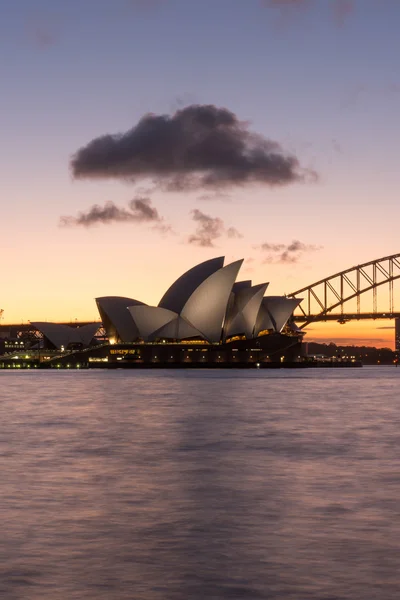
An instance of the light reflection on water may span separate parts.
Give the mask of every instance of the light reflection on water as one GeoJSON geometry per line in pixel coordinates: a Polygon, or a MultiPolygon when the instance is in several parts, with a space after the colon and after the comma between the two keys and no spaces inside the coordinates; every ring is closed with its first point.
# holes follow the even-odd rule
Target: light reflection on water
{"type": "Polygon", "coordinates": [[[1,479],[0,599],[196,600],[204,599],[387,600],[400,599],[400,486],[399,463],[400,421],[399,369],[391,367],[357,369],[292,371],[38,372],[1,373],[0,433],[1,479]]]}

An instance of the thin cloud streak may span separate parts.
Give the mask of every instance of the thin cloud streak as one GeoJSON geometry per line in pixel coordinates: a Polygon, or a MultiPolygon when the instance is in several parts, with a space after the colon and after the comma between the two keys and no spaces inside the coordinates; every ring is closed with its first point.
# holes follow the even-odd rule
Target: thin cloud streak
{"type": "Polygon", "coordinates": [[[210,194],[203,194],[199,196],[198,196],[197,200],[203,202],[218,201],[227,202],[231,201],[231,197],[227,194],[221,192],[217,192],[210,194]]]}

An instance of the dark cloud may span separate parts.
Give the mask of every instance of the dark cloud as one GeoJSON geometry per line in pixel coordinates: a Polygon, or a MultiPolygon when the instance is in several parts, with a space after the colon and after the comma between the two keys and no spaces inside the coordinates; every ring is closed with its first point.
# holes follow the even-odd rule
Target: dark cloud
{"type": "Polygon", "coordinates": [[[60,226],[78,226],[89,227],[100,224],[104,225],[124,222],[154,224],[155,228],[164,233],[170,230],[170,226],[165,223],[163,218],[159,214],[156,208],[152,206],[151,199],[143,197],[139,197],[130,201],[127,208],[118,206],[111,202],[106,202],[104,206],[94,205],[86,212],[79,212],[77,217],[69,216],[64,216],[60,218],[60,226]]]}
{"type": "Polygon", "coordinates": [[[243,237],[238,230],[232,227],[226,228],[224,222],[221,218],[208,215],[197,209],[191,210],[192,220],[197,224],[195,233],[189,236],[188,243],[202,247],[215,247],[214,242],[219,238],[225,235],[230,238],[239,238],[243,237]]]}
{"type": "Polygon", "coordinates": [[[290,244],[277,244],[265,243],[258,247],[262,250],[262,251],[268,253],[262,262],[271,264],[275,263],[290,264],[297,263],[304,253],[316,251],[322,248],[321,247],[314,245],[304,243],[294,239],[290,244]]]}
{"type": "Polygon", "coordinates": [[[167,190],[180,191],[226,188],[254,183],[272,186],[280,186],[315,177],[315,173],[302,169],[296,157],[284,153],[278,144],[250,131],[247,123],[239,121],[235,114],[224,108],[218,108],[213,105],[192,105],[175,112],[172,116],[147,114],[130,130],[124,134],[106,135],[96,138],[76,153],[70,162],[74,178],[116,178],[134,182],[151,179],[155,185],[167,190]]]}

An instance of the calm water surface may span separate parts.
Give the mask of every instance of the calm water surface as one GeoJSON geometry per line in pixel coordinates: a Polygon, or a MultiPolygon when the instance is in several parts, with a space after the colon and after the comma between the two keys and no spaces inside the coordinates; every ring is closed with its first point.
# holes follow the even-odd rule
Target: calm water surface
{"type": "Polygon", "coordinates": [[[1,493],[0,594],[1,600],[115,599],[156,600],[255,599],[320,600],[398,600],[400,596],[400,367],[366,367],[355,370],[154,372],[0,372],[0,489],[1,493]]]}

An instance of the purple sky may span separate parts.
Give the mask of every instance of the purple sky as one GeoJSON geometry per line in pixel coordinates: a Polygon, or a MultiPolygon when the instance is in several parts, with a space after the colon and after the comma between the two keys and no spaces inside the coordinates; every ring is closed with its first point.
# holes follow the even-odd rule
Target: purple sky
{"type": "MultiPolygon", "coordinates": [[[[398,168],[400,137],[400,4],[397,0],[319,1],[217,0],[35,0],[4,0],[0,25],[1,74],[0,116],[2,136],[1,146],[3,282],[0,303],[6,321],[98,318],[93,298],[102,295],[127,295],[155,304],[173,279],[195,263],[224,253],[228,259],[247,258],[242,274],[256,282],[271,281],[269,293],[285,294],[346,267],[400,251],[398,236],[400,172],[398,168]],[[215,191],[205,190],[166,191],[142,179],[134,183],[116,179],[73,179],[70,168],[70,157],[96,137],[130,131],[146,113],[172,116],[179,109],[192,104],[211,105],[231,111],[249,130],[279,144],[284,152],[296,156],[302,168],[318,172],[318,178],[274,187],[258,182],[215,191]],[[125,211],[136,197],[148,197],[160,220],[155,223],[142,218],[93,226],[60,227],[60,216],[73,217],[109,202],[125,211]],[[200,226],[217,227],[217,234],[204,245],[196,245],[200,226]],[[302,243],[288,261],[282,261],[282,253],[294,240],[302,243]]],[[[363,323],[356,336],[374,339],[374,325],[363,323]]],[[[392,331],[379,330],[375,337],[391,339],[392,331]]],[[[353,335],[350,324],[336,335],[353,335]]]]}

